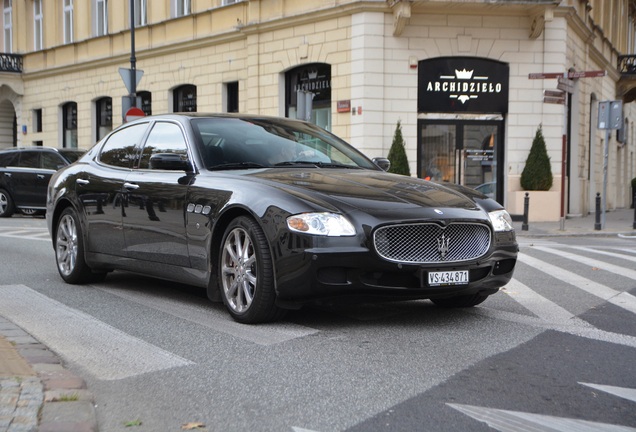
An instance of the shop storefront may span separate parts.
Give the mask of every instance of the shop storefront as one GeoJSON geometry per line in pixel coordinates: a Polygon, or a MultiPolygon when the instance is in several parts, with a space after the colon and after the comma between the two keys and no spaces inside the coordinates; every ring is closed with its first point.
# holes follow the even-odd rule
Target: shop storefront
{"type": "Polygon", "coordinates": [[[508,110],[509,66],[505,63],[488,59],[468,57],[444,57],[420,61],[418,67],[418,154],[417,173],[419,177],[438,181],[455,183],[478,189],[502,203],[504,196],[504,174],[505,147],[504,132],[505,116],[508,110]]]}
{"type": "Polygon", "coordinates": [[[331,131],[331,65],[322,63],[313,63],[301,66],[288,71],[285,76],[286,80],[286,116],[308,121],[331,131]]]}

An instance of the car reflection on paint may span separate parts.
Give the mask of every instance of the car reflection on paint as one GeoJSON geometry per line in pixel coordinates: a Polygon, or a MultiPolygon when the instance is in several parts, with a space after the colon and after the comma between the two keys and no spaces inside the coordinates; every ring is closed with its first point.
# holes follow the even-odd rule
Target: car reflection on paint
{"type": "Polygon", "coordinates": [[[109,271],[124,270],[202,287],[212,301],[222,301],[233,318],[241,323],[257,323],[281,319],[287,310],[310,304],[330,304],[335,302],[428,299],[443,307],[474,307],[512,279],[518,248],[510,217],[500,204],[471,189],[388,173],[378,167],[389,167],[386,159],[371,160],[332,134],[312,124],[289,119],[249,115],[173,114],[145,118],[120,126],[92,148],[77,163],[58,172],[50,181],[47,204],[47,223],[52,236],[56,262],[61,277],[68,283],[79,284],[103,280],[109,271]]]}

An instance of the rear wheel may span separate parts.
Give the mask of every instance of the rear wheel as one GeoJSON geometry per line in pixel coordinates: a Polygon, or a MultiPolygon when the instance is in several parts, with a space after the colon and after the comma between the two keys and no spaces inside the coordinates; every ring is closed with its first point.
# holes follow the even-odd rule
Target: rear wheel
{"type": "Polygon", "coordinates": [[[243,216],[237,218],[230,223],[223,236],[218,268],[222,299],[232,317],[239,322],[251,324],[279,320],[286,312],[275,305],[275,296],[273,266],[267,240],[261,228],[253,219],[243,216]]]}
{"type": "Polygon", "coordinates": [[[0,189],[0,217],[10,217],[14,212],[15,207],[13,201],[11,197],[4,189],[0,189]]]}
{"type": "Polygon", "coordinates": [[[478,293],[471,295],[458,296],[445,298],[431,299],[431,300],[435,305],[446,308],[463,308],[472,307],[477,305],[483,302],[487,299],[488,295],[478,293]]]}
{"type": "Polygon", "coordinates": [[[69,207],[64,210],[58,220],[54,244],[56,260],[58,270],[61,276],[67,283],[76,284],[80,284],[99,281],[105,279],[106,272],[93,272],[86,262],[84,256],[84,245],[80,222],[76,212],[73,208],[69,207]]]}

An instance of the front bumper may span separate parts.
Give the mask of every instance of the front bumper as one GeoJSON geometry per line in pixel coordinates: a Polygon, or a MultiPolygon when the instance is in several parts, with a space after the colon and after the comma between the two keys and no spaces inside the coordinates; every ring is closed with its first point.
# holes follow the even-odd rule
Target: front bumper
{"type": "Polygon", "coordinates": [[[497,234],[489,252],[479,259],[458,263],[427,265],[419,265],[394,263],[381,259],[374,251],[364,247],[349,247],[342,245],[335,247],[314,247],[288,254],[277,261],[277,296],[279,307],[294,307],[309,303],[331,303],[356,301],[429,299],[481,293],[487,295],[495,293],[512,278],[517,258],[518,246],[514,238],[514,233],[502,235],[497,234]],[[469,270],[469,283],[461,285],[429,286],[427,276],[429,271],[456,271],[469,270]]]}

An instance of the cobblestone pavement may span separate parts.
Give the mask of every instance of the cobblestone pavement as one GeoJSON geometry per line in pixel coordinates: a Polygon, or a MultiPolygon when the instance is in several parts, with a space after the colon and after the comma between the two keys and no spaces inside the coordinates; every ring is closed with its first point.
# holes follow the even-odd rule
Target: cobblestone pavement
{"type": "Polygon", "coordinates": [[[84,380],[65,369],[59,357],[19,327],[0,316],[0,432],[94,432],[98,430],[92,394],[87,390],[84,380]]]}

